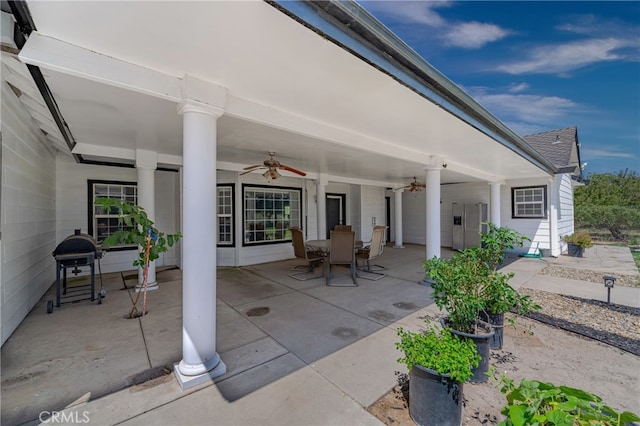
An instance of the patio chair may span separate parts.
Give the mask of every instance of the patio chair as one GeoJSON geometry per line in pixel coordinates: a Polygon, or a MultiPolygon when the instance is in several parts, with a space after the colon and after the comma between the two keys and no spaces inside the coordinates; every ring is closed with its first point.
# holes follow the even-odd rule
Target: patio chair
{"type": "Polygon", "coordinates": [[[330,231],[330,248],[328,256],[327,266],[325,266],[325,284],[328,286],[345,287],[358,286],[356,274],[355,243],[355,231],[330,231]],[[337,284],[331,284],[332,274],[332,265],[349,265],[351,272],[351,277],[353,281],[353,285],[337,284]]]}
{"type": "Polygon", "coordinates": [[[303,233],[298,227],[290,228],[292,236],[292,243],[294,250],[294,254],[296,258],[305,259],[307,263],[304,265],[297,265],[292,268],[292,270],[297,271],[303,270],[302,272],[290,273],[288,276],[301,281],[305,281],[309,279],[318,278],[322,276],[308,276],[311,272],[324,261],[324,253],[320,250],[309,248],[305,246],[303,233]]]}
{"type": "Polygon", "coordinates": [[[373,232],[372,239],[368,247],[364,247],[356,252],[356,263],[359,258],[365,262],[362,266],[357,265],[359,270],[373,275],[373,277],[364,275],[359,275],[360,278],[376,281],[385,277],[387,275],[376,271],[387,269],[379,265],[374,265],[376,269],[372,269],[370,261],[380,256],[383,252],[384,242],[385,226],[375,226],[373,232]]]}
{"type": "Polygon", "coordinates": [[[337,231],[351,231],[352,229],[352,225],[335,225],[334,230],[337,231]]]}

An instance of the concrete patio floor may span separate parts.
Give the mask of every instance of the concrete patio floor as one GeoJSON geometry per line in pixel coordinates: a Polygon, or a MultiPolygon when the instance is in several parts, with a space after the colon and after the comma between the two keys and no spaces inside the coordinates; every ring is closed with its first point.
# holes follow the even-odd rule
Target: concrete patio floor
{"type": "MultiPolygon", "coordinates": [[[[431,303],[430,288],[419,284],[424,274],[421,267],[425,254],[424,246],[408,246],[403,249],[387,248],[377,262],[388,267],[387,277],[378,281],[359,279],[359,287],[326,287],[323,278],[299,281],[289,277],[290,269],[301,261],[292,260],[238,268],[219,268],[217,282],[217,349],[229,369],[204,395],[214,392],[226,406],[264,387],[277,386],[280,379],[302,376],[304,382],[325,379],[345,392],[335,402],[335,389],[330,389],[332,397],[311,405],[361,414],[359,408],[368,406],[393,386],[392,374],[397,354],[394,348],[395,330],[403,319],[431,303]],[[363,352],[355,360],[347,356],[357,346],[363,352]],[[252,316],[253,308],[269,308],[265,315],[252,316]],[[381,370],[390,380],[379,380],[377,375],[381,370]]],[[[170,269],[157,272],[160,290],[148,293],[148,314],[138,319],[126,319],[136,293],[123,287],[134,288],[137,275],[133,272],[102,275],[106,296],[101,305],[88,302],[64,304],[50,315],[46,314],[46,302],[54,297],[53,288],[36,306],[2,348],[2,424],[37,423],[46,417],[40,413],[62,410],[77,399],[94,401],[137,383],[133,388],[153,392],[154,385],[170,383],[173,388],[170,399],[179,399],[190,392],[181,392],[172,374],[166,374],[182,356],[182,303],[181,270],[170,269]],[[151,382],[143,380],[162,375],[151,382]]],[[[108,410],[108,417],[100,420],[94,414],[91,423],[112,424],[124,421],[169,401],[161,397],[148,399],[124,410],[108,410]]],[[[348,268],[334,268],[334,281],[347,283],[350,279],[348,268]]],[[[232,422],[232,410],[225,409],[228,422],[232,422]]],[[[318,383],[317,392],[322,392],[322,383],[318,383]]]]}
{"type": "MultiPolygon", "coordinates": [[[[213,383],[207,383],[183,392],[172,374],[173,364],[182,358],[182,303],[181,270],[173,269],[158,271],[159,290],[148,293],[148,314],[138,319],[126,319],[136,293],[122,286],[133,287],[138,277],[134,272],[103,275],[107,295],[102,305],[86,302],[64,305],[48,316],[45,303],[53,298],[53,291],[46,294],[2,347],[2,425],[37,424],[60,409],[76,423],[112,424],[321,425],[381,424],[365,410],[396,384],[394,372],[401,370],[395,345],[397,327],[415,330],[424,327],[424,318],[437,311],[430,298],[431,288],[418,284],[424,276],[421,266],[425,256],[425,246],[409,245],[402,249],[387,248],[377,262],[387,267],[387,277],[378,281],[359,280],[359,288],[326,287],[322,278],[300,282],[287,276],[291,268],[301,262],[292,260],[238,268],[219,268],[217,276],[217,349],[229,371],[213,383]]],[[[549,262],[572,267],[637,274],[629,249],[595,247],[579,260],[565,256],[554,259],[511,258],[505,270],[514,272],[513,285],[602,300],[606,297],[602,284],[550,277],[539,273],[549,262]]],[[[640,307],[640,288],[616,287],[612,302],[640,307]]],[[[351,281],[348,268],[334,268],[336,283],[351,281]]],[[[451,253],[443,249],[443,258],[451,253]]]]}

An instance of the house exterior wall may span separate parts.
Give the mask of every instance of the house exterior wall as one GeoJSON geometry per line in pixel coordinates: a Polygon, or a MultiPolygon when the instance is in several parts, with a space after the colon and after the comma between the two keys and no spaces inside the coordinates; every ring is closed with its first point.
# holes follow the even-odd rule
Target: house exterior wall
{"type": "MultiPolygon", "coordinates": [[[[58,177],[57,182],[57,208],[58,212],[57,235],[56,239],[58,243],[78,229],[84,233],[88,233],[89,219],[88,205],[89,199],[88,180],[97,180],[131,182],[137,182],[137,169],[129,168],[102,166],[76,163],[72,158],[59,154],[56,163],[58,177]]],[[[177,193],[179,186],[179,174],[174,172],[155,171],[155,222],[158,229],[166,233],[174,233],[179,231],[177,193]]],[[[135,269],[131,264],[137,256],[137,250],[124,250],[122,251],[108,251],[99,262],[103,273],[135,269]]],[[[166,266],[179,264],[179,245],[171,248],[156,261],[156,266],[166,266]]]]}
{"type": "Polygon", "coordinates": [[[1,337],[3,344],[55,280],[55,261],[51,254],[56,246],[56,172],[54,151],[40,130],[34,126],[32,119],[3,79],[1,89],[2,127],[2,146],[1,233],[2,243],[0,255],[1,337]]]}
{"type": "MultiPolygon", "coordinates": [[[[570,174],[563,174],[555,176],[559,182],[559,192],[558,223],[558,231],[560,238],[566,235],[572,234],[574,231],[574,209],[573,186],[571,176],[570,174]]],[[[560,240],[560,248],[561,252],[566,252],[567,248],[567,245],[564,241],[560,240]]]]}
{"type": "Polygon", "coordinates": [[[534,247],[539,243],[539,249],[548,251],[551,250],[551,243],[550,238],[551,230],[549,213],[553,187],[550,183],[549,179],[539,178],[541,179],[513,180],[509,181],[501,189],[502,208],[501,209],[502,225],[513,229],[525,235],[532,240],[530,243],[526,243],[523,249],[517,251],[525,251],[532,246],[534,247]],[[546,186],[547,190],[547,218],[533,218],[529,219],[512,217],[512,188],[523,187],[529,186],[546,186]]]}
{"type": "Polygon", "coordinates": [[[373,233],[374,219],[375,221],[375,225],[386,225],[385,189],[381,187],[367,186],[361,186],[361,197],[360,219],[361,223],[360,229],[361,229],[360,237],[356,238],[365,241],[371,241],[373,233]]]}

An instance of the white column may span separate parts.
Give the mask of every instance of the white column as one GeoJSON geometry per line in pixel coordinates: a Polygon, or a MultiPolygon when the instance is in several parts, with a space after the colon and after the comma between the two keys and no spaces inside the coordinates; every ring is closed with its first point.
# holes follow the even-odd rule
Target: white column
{"type": "Polygon", "coordinates": [[[225,373],[227,368],[216,351],[216,230],[215,224],[216,200],[216,176],[217,120],[222,114],[224,110],[186,101],[180,105],[179,111],[183,116],[183,235],[182,243],[183,259],[183,358],[176,367],[176,375],[183,390],[197,385],[225,373]]]}
{"type": "Polygon", "coordinates": [[[490,182],[490,222],[497,227],[501,227],[501,182],[490,182]]]}
{"type": "Polygon", "coordinates": [[[557,175],[549,181],[548,189],[550,193],[549,213],[549,230],[550,248],[551,256],[558,257],[561,253],[559,232],[558,229],[558,216],[559,194],[559,179],[561,179],[561,175],[557,175]]]}
{"type": "MultiPolygon", "coordinates": [[[[155,222],[155,171],[157,167],[157,153],[152,151],[140,150],[136,150],[137,187],[138,193],[138,205],[143,207],[149,219],[155,222]]],[[[149,262],[147,284],[147,289],[149,291],[158,289],[158,285],[156,279],[156,262],[149,262]]],[[[139,266],[138,275],[138,286],[135,287],[138,292],[142,287],[144,276],[144,269],[139,266]]],[[[144,246],[139,249],[144,250],[144,246]]]]}
{"type": "Polygon", "coordinates": [[[320,175],[316,183],[317,216],[317,239],[325,239],[327,234],[326,223],[326,193],[325,188],[328,182],[326,176],[320,175]]]}
{"type": "Polygon", "coordinates": [[[402,195],[405,189],[398,189],[394,191],[395,195],[394,201],[395,219],[395,244],[394,248],[404,248],[403,243],[402,211],[402,195]]]}
{"type": "Polygon", "coordinates": [[[440,175],[441,171],[440,167],[432,167],[426,170],[426,258],[429,259],[435,257],[441,258],[441,226],[440,203],[440,175]]]}

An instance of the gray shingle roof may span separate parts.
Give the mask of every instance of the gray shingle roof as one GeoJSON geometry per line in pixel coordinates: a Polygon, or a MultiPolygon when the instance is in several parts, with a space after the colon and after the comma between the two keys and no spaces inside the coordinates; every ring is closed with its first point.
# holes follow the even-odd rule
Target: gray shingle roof
{"type": "Polygon", "coordinates": [[[572,172],[577,175],[580,175],[580,162],[577,126],[534,134],[522,137],[526,142],[562,172],[572,172]]]}

